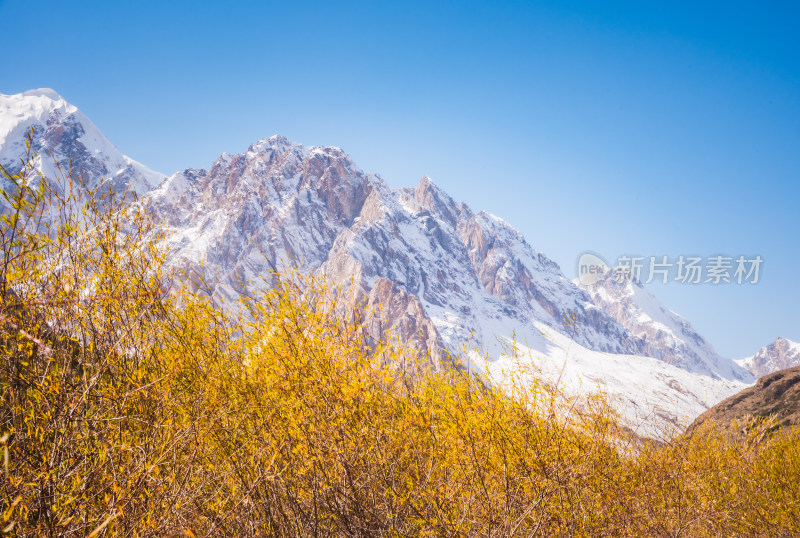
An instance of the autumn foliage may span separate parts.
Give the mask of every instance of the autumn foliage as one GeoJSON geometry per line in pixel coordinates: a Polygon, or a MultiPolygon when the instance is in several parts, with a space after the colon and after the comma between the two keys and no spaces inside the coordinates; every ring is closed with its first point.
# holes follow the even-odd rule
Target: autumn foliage
{"type": "Polygon", "coordinates": [[[276,278],[272,289],[236,305],[221,306],[207,295],[186,292],[181,278],[165,270],[158,230],[140,203],[62,179],[38,178],[29,160],[17,175],[5,173],[0,294],[0,433],[4,458],[0,498],[0,531],[10,536],[330,536],[553,536],[775,536],[800,534],[800,435],[791,432],[759,437],[760,430],[734,438],[705,428],[661,445],[630,437],[602,404],[586,407],[534,383],[499,392],[487,381],[454,370],[403,372],[397,366],[413,358],[389,335],[377,342],[365,333],[358,307],[341,291],[307,277],[276,278]]]}

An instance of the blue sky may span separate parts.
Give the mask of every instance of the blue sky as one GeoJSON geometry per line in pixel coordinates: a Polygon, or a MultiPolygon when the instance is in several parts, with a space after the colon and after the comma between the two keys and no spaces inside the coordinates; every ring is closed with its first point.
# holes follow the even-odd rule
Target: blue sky
{"type": "Polygon", "coordinates": [[[555,259],[572,278],[578,253],[592,249],[613,262],[620,254],[762,256],[761,280],[757,285],[655,284],[649,287],[665,304],[686,317],[727,357],[746,356],[779,336],[800,340],[799,290],[800,112],[800,8],[794,3],[763,5],[736,2],[666,3],[644,8],[640,2],[363,2],[77,2],[0,0],[4,33],[0,66],[0,93],[15,93],[37,87],[51,87],[85,112],[124,153],[161,172],[207,166],[222,152],[239,152],[259,138],[281,133],[301,143],[343,147],[365,171],[379,172],[392,187],[415,184],[425,173],[457,199],[502,217],[521,230],[533,247],[555,259]]]}

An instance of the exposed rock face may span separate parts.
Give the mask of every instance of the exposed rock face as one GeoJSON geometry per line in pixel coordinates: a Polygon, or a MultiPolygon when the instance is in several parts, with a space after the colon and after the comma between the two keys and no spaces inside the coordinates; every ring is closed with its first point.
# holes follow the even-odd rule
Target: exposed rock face
{"type": "Polygon", "coordinates": [[[747,388],[736,394],[724,400],[699,416],[691,428],[706,422],[712,422],[723,428],[728,428],[733,421],[746,422],[750,417],[759,418],[774,417],[777,427],[800,426],[800,365],[791,368],[767,374],[759,378],[755,385],[747,388]]]}
{"type": "Polygon", "coordinates": [[[400,289],[393,282],[379,277],[374,283],[364,303],[368,317],[367,325],[373,338],[384,339],[390,335],[393,340],[404,343],[404,350],[413,352],[405,360],[409,372],[413,368],[438,368],[450,358],[446,356],[446,347],[434,325],[427,317],[419,300],[400,289]]]}
{"type": "Polygon", "coordinates": [[[50,178],[64,177],[71,170],[74,178],[80,177],[90,189],[100,184],[119,192],[129,188],[141,196],[164,179],[163,175],[152,171],[119,152],[87,117],[52,90],[40,89],[13,95],[0,95],[0,164],[13,174],[20,169],[20,158],[25,155],[25,135],[32,127],[35,133],[30,147],[38,154],[35,165],[37,170],[50,178]]]}
{"type": "Polygon", "coordinates": [[[800,365],[800,344],[780,337],[772,343],[758,351],[755,355],[734,361],[748,370],[757,378],[759,378],[773,372],[800,365]]]}
{"type": "Polygon", "coordinates": [[[626,276],[620,268],[614,268],[595,284],[582,286],[590,295],[595,304],[626,329],[631,335],[639,340],[643,346],[639,354],[659,359],[688,371],[714,377],[751,383],[754,379],[749,372],[733,361],[719,356],[713,348],[692,326],[687,320],[668,309],[637,281],[626,276]]]}
{"type": "Polygon", "coordinates": [[[392,307],[384,311],[384,322],[405,334],[425,334],[419,341],[457,353],[465,344],[490,345],[496,327],[529,326],[536,319],[564,333],[563,316],[567,310],[577,312],[578,328],[572,336],[584,346],[601,351],[635,354],[642,344],[591,303],[590,297],[562,275],[557,265],[540,253],[535,253],[518,231],[493,215],[472,212],[465,204],[457,204],[425,176],[415,188],[389,189],[380,177],[362,172],[340,149],[331,147],[305,147],[277,136],[253,144],[244,154],[221,156],[209,170],[189,170],[173,175],[149,194],[152,208],[168,225],[174,261],[204,262],[218,283],[212,291],[231,298],[245,289],[267,284],[262,278],[273,269],[299,268],[302,272],[321,274],[339,284],[355,284],[370,301],[379,296],[392,307]]]}

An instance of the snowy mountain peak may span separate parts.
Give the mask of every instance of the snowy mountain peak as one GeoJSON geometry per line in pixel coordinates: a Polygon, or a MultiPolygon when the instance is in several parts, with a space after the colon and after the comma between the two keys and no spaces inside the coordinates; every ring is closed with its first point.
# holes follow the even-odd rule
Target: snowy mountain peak
{"type": "Polygon", "coordinates": [[[286,136],[276,133],[266,140],[271,144],[275,144],[294,145],[286,136]]]}
{"type": "Polygon", "coordinates": [[[317,267],[326,260],[336,237],[359,216],[366,199],[374,189],[382,187],[381,180],[358,169],[344,152],[334,147],[307,147],[278,135],[252,143],[245,152],[234,155],[222,154],[208,170],[188,170],[171,176],[149,196],[156,212],[176,230],[170,242],[176,250],[174,258],[198,262],[203,260],[221,267],[219,292],[234,294],[240,290],[242,280],[256,281],[276,268],[296,267],[305,270],[317,267]]]}
{"type": "Polygon", "coordinates": [[[304,147],[291,141],[283,135],[276,134],[268,138],[264,138],[260,139],[248,147],[247,153],[259,153],[267,151],[273,151],[280,154],[292,150],[304,150],[304,147]]]}
{"type": "Polygon", "coordinates": [[[24,97],[45,97],[51,100],[56,101],[60,100],[64,101],[63,97],[54,90],[50,88],[40,88],[26,91],[21,94],[24,97]]]}
{"type": "Polygon", "coordinates": [[[752,356],[735,361],[736,363],[750,371],[757,379],[771,373],[791,367],[800,365],[800,343],[794,342],[783,337],[779,337],[774,341],[760,350],[752,356]]]}
{"type": "MultiPolygon", "coordinates": [[[[226,163],[232,159],[244,159],[250,162],[255,162],[259,161],[270,166],[280,162],[285,163],[289,161],[300,162],[308,161],[309,165],[326,168],[336,161],[339,169],[345,168],[357,175],[363,175],[362,171],[358,169],[347,154],[340,148],[333,146],[307,146],[292,141],[282,135],[277,134],[267,138],[263,138],[250,145],[245,153],[232,156],[224,152],[216,162],[226,163]]],[[[342,178],[349,177],[349,174],[340,174],[342,178]]]]}
{"type": "Polygon", "coordinates": [[[143,195],[166,177],[153,171],[122,154],[87,117],[53,90],[44,88],[13,95],[0,95],[0,164],[13,172],[17,170],[25,153],[25,136],[33,127],[34,135],[31,148],[38,153],[36,168],[45,175],[52,178],[59,177],[58,166],[65,171],[72,169],[73,175],[82,177],[89,187],[93,187],[102,183],[119,192],[129,188],[143,195]]]}
{"type": "Polygon", "coordinates": [[[22,139],[30,126],[35,123],[45,123],[52,117],[61,118],[77,112],[77,108],[66,102],[62,97],[52,90],[46,89],[31,90],[20,94],[8,95],[0,94],[0,147],[3,151],[0,155],[11,153],[7,147],[22,139]]]}
{"type": "Polygon", "coordinates": [[[612,268],[604,275],[602,279],[603,288],[619,297],[630,297],[634,296],[642,290],[646,293],[648,293],[639,279],[632,277],[626,268],[617,266],[612,268]]]}

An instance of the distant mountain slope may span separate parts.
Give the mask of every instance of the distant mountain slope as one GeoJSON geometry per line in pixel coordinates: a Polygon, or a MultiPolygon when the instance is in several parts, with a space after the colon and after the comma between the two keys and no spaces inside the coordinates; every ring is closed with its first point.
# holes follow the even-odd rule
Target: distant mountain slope
{"type": "Polygon", "coordinates": [[[523,382],[533,376],[544,380],[549,386],[558,387],[568,396],[580,398],[602,393],[611,405],[620,412],[623,422],[639,435],[659,439],[666,439],[680,432],[700,414],[719,401],[746,388],[747,384],[737,380],[720,379],[694,373],[654,358],[598,352],[587,349],[545,326],[537,325],[538,333],[523,340],[504,340],[508,348],[498,359],[486,361],[473,355],[473,360],[482,366],[500,386],[510,386],[514,377],[523,382]]]}
{"type": "Polygon", "coordinates": [[[628,277],[621,268],[614,268],[595,283],[582,286],[602,310],[644,343],[643,355],[653,357],[688,371],[719,378],[752,383],[754,379],[750,372],[732,360],[719,356],[713,348],[692,326],[689,321],[668,309],[636,280],[628,277]]]}
{"type": "Polygon", "coordinates": [[[800,365],[800,344],[780,337],[773,342],[760,350],[752,356],[741,359],[735,361],[737,364],[751,372],[757,378],[759,378],[773,372],[800,365]]]}
{"type": "Polygon", "coordinates": [[[724,400],[700,415],[696,420],[693,427],[706,422],[712,422],[724,428],[728,427],[734,420],[744,421],[751,417],[760,418],[775,417],[777,427],[800,426],[800,365],[790,368],[767,374],[759,378],[755,385],[747,388],[736,394],[724,400]]]}

